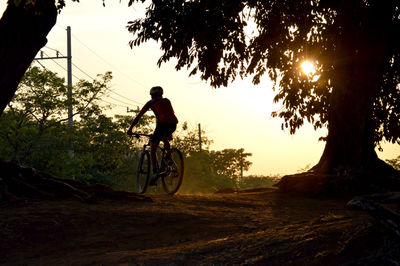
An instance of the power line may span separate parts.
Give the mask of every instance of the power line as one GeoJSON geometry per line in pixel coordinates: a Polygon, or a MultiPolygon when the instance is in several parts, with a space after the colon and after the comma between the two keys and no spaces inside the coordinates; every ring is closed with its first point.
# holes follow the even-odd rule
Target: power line
{"type": "Polygon", "coordinates": [[[74,66],[81,72],[88,77],[93,80],[95,80],[95,78],[94,78],[88,74],[76,65],[77,64],[72,63],[73,67],[74,66]]]}
{"type": "Polygon", "coordinates": [[[115,94],[125,99],[135,103],[138,104],[144,105],[143,104],[143,103],[130,99],[118,93],[113,90],[110,90],[110,92],[115,94]]]}
{"type": "MultiPolygon", "coordinates": [[[[145,88],[150,87],[146,85],[145,85],[138,81],[134,79],[130,76],[120,70],[115,66],[110,63],[105,59],[97,53],[82,41],[74,34],[71,33],[72,37],[76,40],[87,49],[97,57],[107,64],[108,65],[115,69],[118,72],[123,75],[130,80],[145,88]]],[[[63,26],[57,25],[58,27],[63,29],[65,30],[63,26]]],[[[58,50],[48,47],[50,49],[54,49],[52,50],[58,51],[58,50]]]]}
{"type": "MultiPolygon", "coordinates": [[[[120,100],[110,96],[107,96],[107,97],[112,99],[122,104],[114,103],[101,99],[99,99],[99,101],[104,102],[108,104],[114,105],[120,107],[127,108],[133,104],[129,103],[128,103],[121,101],[120,100]],[[120,105],[123,104],[125,105],[120,105]]],[[[38,61],[36,61],[39,65],[43,67],[44,69],[49,71],[43,64],[38,61]]],[[[57,65],[65,70],[65,68],[64,68],[56,62],[55,62],[57,65]]],[[[73,76],[78,79],[80,79],[74,75],[73,76]]]]}
{"type": "MultiPolygon", "coordinates": [[[[125,100],[131,101],[131,102],[139,104],[143,104],[139,102],[128,98],[118,93],[113,90],[110,90],[110,92],[115,94],[116,95],[117,95],[125,100]]],[[[94,80],[96,79],[94,78],[88,74],[83,70],[77,66],[77,65],[73,63],[74,66],[80,71],[88,77],[94,80]]],[[[122,103],[126,104],[126,103],[114,98],[113,99],[122,103]]],[[[110,98],[112,98],[111,96],[110,98]]],[[[131,105],[130,103],[129,105],[131,105]]]]}
{"type": "Polygon", "coordinates": [[[107,96],[107,97],[116,101],[120,103],[121,103],[125,104],[129,106],[133,104],[129,103],[127,103],[115,98],[111,96],[107,96]]]}
{"type": "MultiPolygon", "coordinates": [[[[143,103],[131,99],[118,93],[113,90],[110,91],[110,92],[115,94],[124,99],[129,101],[134,102],[134,103],[143,105],[143,103]]],[[[93,80],[95,80],[95,78],[94,78],[86,72],[76,65],[77,64],[72,63],[73,67],[74,66],[81,72],[88,77],[93,80]]],[[[48,48],[53,50],[59,52],[59,54],[63,56],[63,54],[57,50],[49,47],[48,48]]],[[[85,45],[86,48],[90,49],[89,47],[85,45]]],[[[73,35],[73,36],[75,39],[77,38],[73,35]]],[[[95,53],[94,51],[91,52],[95,53]]],[[[104,59],[101,60],[105,61],[104,59]]],[[[81,43],[83,44],[82,41],[81,43]]],[[[96,55],[98,56],[97,53],[96,55]]]]}
{"type": "MultiPolygon", "coordinates": [[[[143,105],[143,104],[137,101],[129,99],[122,95],[112,90],[110,90],[110,92],[115,94],[124,99],[130,101],[134,103],[143,105]]],[[[127,105],[122,107],[125,107],[133,105],[132,103],[128,103],[115,98],[110,96],[107,96],[110,98],[118,102],[127,105]]],[[[75,64],[73,64],[77,69],[90,78],[94,80],[94,78],[88,74],[83,70],[80,68],[75,64]]],[[[55,64],[66,71],[67,71],[65,68],[53,59],[51,59],[55,64]]],[[[37,61],[41,66],[47,70],[47,68],[38,61],[37,61]]],[[[76,79],[81,80],[81,78],[80,78],[73,74],[73,75],[76,79]]],[[[48,55],[48,54],[44,52],[43,52],[47,57],[48,55]]],[[[62,55],[61,52],[60,54],[62,55]]]]}
{"type": "Polygon", "coordinates": [[[36,60],[37,63],[43,68],[48,71],[50,71],[41,63],[39,62],[41,61],[36,60]]]}
{"type": "MultiPolygon", "coordinates": [[[[68,70],[53,59],[49,59],[51,60],[57,65],[64,70],[66,71],[68,70]]],[[[47,53],[43,52],[43,54],[49,57],[49,55],[47,53]]]]}
{"type": "Polygon", "coordinates": [[[118,72],[123,75],[127,78],[141,86],[145,88],[149,87],[141,83],[136,80],[133,79],[128,75],[121,71],[116,67],[110,63],[98,54],[88,46],[80,40],[73,34],[72,33],[72,37],[75,39],[85,47],[96,56],[104,62],[113,68],[118,72]]]}
{"type": "MultiPolygon", "coordinates": [[[[127,97],[122,95],[118,93],[113,90],[110,90],[110,92],[115,94],[124,99],[138,104],[143,104],[139,102],[128,98],[127,97]]],[[[90,75],[80,68],[75,64],[73,63],[74,66],[80,71],[88,77],[94,80],[96,78],[94,78],[90,75]]]]}
{"type": "Polygon", "coordinates": [[[99,100],[102,102],[104,102],[110,104],[115,105],[119,107],[127,108],[129,106],[123,105],[122,105],[114,103],[104,100],[99,100]]]}
{"type": "MultiPolygon", "coordinates": [[[[139,102],[128,98],[118,93],[113,90],[110,90],[110,92],[115,94],[124,99],[138,104],[143,104],[139,102]]],[[[94,80],[96,78],[94,78],[88,74],[83,70],[77,66],[77,65],[73,63],[74,66],[80,71],[88,77],[94,80]]],[[[115,100],[117,100],[116,98],[115,100]]]]}
{"type": "MultiPolygon", "coordinates": [[[[71,67],[73,65],[81,72],[85,75],[89,77],[91,79],[95,80],[92,76],[87,73],[75,64],[72,63],[70,54],[70,27],[67,28],[68,36],[68,56],[66,57],[61,54],[58,50],[50,47],[45,46],[45,48],[55,51],[56,51],[56,57],[52,57],[47,54],[46,52],[42,51],[41,52],[41,57],[36,59],[36,63],[37,61],[43,68],[47,70],[47,69],[44,65],[39,62],[39,60],[44,59],[48,59],[52,60],[55,64],[65,71],[68,72],[68,82],[69,86],[72,86],[72,82],[71,77],[73,76],[77,79],[79,80],[80,79],[76,76],[72,74],[71,67]],[[62,58],[66,58],[69,60],[68,63],[68,70],[57,62],[55,59],[60,59],[62,58]],[[45,55],[48,57],[43,57],[43,55],[45,55]]],[[[123,105],[117,104],[99,99],[101,101],[109,104],[126,108],[129,110],[129,106],[133,105],[132,104],[124,102],[120,100],[110,96],[106,96],[120,103],[125,104],[123,105]]],[[[111,91],[112,92],[118,95],[123,98],[129,99],[115,92],[111,91]]],[[[70,108],[68,109],[69,113],[70,113],[70,108]]],[[[133,100],[132,100],[130,101],[137,102],[133,100]]],[[[86,45],[85,46],[88,48],[86,45]]]]}
{"type": "MultiPolygon", "coordinates": [[[[68,70],[57,62],[56,60],[55,62],[55,59],[50,58],[51,62],[52,61],[57,65],[64,70],[68,72],[68,70]]],[[[80,78],[73,74],[72,75],[72,76],[79,80],[80,80],[80,78]]],[[[49,55],[47,53],[43,52],[43,54],[49,57],[49,55]]]]}
{"type": "MultiPolygon", "coordinates": [[[[58,50],[47,46],[43,47],[54,51],[59,52],[58,50]]],[[[61,54],[61,53],[60,52],[60,54],[61,54]]]]}
{"type": "MultiPolygon", "coordinates": [[[[73,37],[75,39],[101,60],[110,66],[115,69],[120,73],[125,76],[129,79],[138,84],[144,87],[146,87],[146,86],[135,80],[130,77],[111,64],[106,60],[98,54],[87,45],[78,39],[75,35],[71,34],[73,37]]],[[[42,54],[45,54],[48,58],[45,59],[50,59],[59,67],[65,71],[69,72],[68,71],[68,70],[53,59],[59,59],[59,56],[67,58],[58,50],[54,48],[47,46],[44,47],[46,48],[56,52],[57,53],[57,57],[50,57],[46,52],[42,51],[42,54]]],[[[118,93],[113,90],[110,90],[110,92],[124,99],[124,100],[143,105],[143,103],[141,103],[135,100],[130,99],[118,93]]],[[[125,105],[127,106],[124,106],[113,103],[107,102],[107,103],[123,107],[132,106],[132,103],[128,103],[115,98],[110,96],[107,96],[110,98],[116,101],[125,105]]],[[[73,66],[77,69],[83,74],[90,78],[90,79],[95,80],[93,77],[81,68],[75,64],[71,62],[73,66]]],[[[71,73],[73,77],[74,77],[79,80],[81,79],[75,75],[71,73]]],[[[46,69],[43,65],[39,63],[42,67],[46,69]]]]}
{"type": "MultiPolygon", "coordinates": [[[[94,78],[90,75],[80,68],[74,63],[72,63],[72,65],[85,75],[91,79],[95,80],[94,79],[96,78],[94,78]]],[[[64,56],[62,53],[55,49],[48,47],[46,47],[52,50],[56,51],[62,56],[64,56]]]]}
{"type": "MultiPolygon", "coordinates": [[[[91,79],[95,80],[94,79],[94,78],[88,74],[76,65],[77,64],[72,63],[73,66],[75,67],[85,75],[91,79]]],[[[62,53],[57,50],[56,49],[45,46],[47,48],[57,52],[57,53],[63,57],[65,57],[62,53]]],[[[67,71],[65,68],[60,65],[55,61],[52,59],[53,63],[54,62],[60,67],[67,71]]],[[[76,79],[80,80],[83,78],[78,78],[77,76],[73,75],[76,79]]],[[[49,57],[47,53],[44,52],[42,53],[49,57]]]]}
{"type": "MultiPolygon", "coordinates": [[[[67,71],[67,69],[61,65],[52,58],[49,59],[51,60],[61,68],[66,71],[67,71]]],[[[42,51],[41,52],[48,57],[50,57],[46,52],[42,51]]]]}

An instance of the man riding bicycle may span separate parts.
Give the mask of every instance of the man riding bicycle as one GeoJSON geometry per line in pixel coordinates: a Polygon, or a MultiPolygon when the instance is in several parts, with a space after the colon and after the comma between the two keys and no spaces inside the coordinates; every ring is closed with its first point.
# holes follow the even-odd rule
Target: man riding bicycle
{"type": "Polygon", "coordinates": [[[175,115],[171,103],[167,98],[163,98],[163,89],[159,86],[155,86],[150,89],[150,94],[152,99],[147,102],[139,112],[135,118],[132,122],[127,132],[129,136],[133,135],[132,129],[139,121],[142,116],[150,109],[153,111],[156,117],[156,127],[151,140],[151,149],[150,154],[153,171],[153,176],[151,177],[149,185],[155,185],[157,179],[159,175],[159,169],[157,161],[156,152],[158,146],[161,140],[163,141],[164,147],[168,155],[170,150],[170,146],[169,141],[172,140],[172,133],[176,130],[176,126],[178,122],[178,120],[175,115]]]}

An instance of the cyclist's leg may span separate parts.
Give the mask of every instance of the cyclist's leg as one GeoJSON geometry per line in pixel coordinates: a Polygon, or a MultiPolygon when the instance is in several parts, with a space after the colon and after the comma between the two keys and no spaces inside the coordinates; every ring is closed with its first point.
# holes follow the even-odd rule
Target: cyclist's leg
{"type": "Polygon", "coordinates": [[[158,165],[156,151],[157,151],[158,143],[153,143],[152,141],[151,146],[150,152],[151,162],[153,170],[154,173],[158,172],[158,165]]]}
{"type": "Polygon", "coordinates": [[[166,152],[166,157],[167,159],[171,159],[171,155],[170,153],[171,147],[169,141],[172,140],[172,135],[173,133],[176,129],[176,125],[174,124],[169,124],[164,133],[165,133],[162,138],[163,144],[164,142],[164,147],[167,153],[166,152]]]}
{"type": "Polygon", "coordinates": [[[163,137],[162,140],[164,144],[164,148],[166,152],[165,157],[167,161],[168,165],[172,160],[171,153],[170,154],[171,147],[169,141],[170,137],[163,137]]]}
{"type": "Polygon", "coordinates": [[[164,144],[164,149],[167,151],[165,152],[169,152],[171,148],[170,149],[169,137],[163,136],[162,140],[164,144]]]}
{"type": "Polygon", "coordinates": [[[153,170],[153,174],[150,179],[149,185],[152,186],[156,185],[156,182],[158,178],[159,173],[159,169],[158,164],[156,153],[158,145],[158,143],[153,143],[152,141],[151,145],[150,154],[151,162],[153,170]]]}
{"type": "Polygon", "coordinates": [[[158,177],[159,173],[159,169],[157,157],[156,152],[160,141],[162,137],[162,126],[161,128],[159,124],[157,124],[151,140],[151,147],[150,152],[151,162],[153,170],[153,175],[150,180],[150,185],[155,185],[155,183],[158,177]]]}

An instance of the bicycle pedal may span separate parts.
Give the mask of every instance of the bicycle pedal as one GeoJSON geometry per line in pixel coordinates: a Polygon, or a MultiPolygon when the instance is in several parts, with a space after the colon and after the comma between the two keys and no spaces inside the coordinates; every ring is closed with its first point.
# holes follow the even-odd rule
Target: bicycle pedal
{"type": "Polygon", "coordinates": [[[167,174],[168,171],[164,169],[164,170],[159,173],[159,175],[163,175],[167,174]]]}

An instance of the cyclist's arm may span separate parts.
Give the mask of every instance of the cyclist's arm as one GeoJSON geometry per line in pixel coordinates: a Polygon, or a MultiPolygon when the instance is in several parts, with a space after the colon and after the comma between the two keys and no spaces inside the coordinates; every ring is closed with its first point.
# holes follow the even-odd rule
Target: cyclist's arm
{"type": "Polygon", "coordinates": [[[139,112],[132,122],[130,127],[129,128],[127,132],[128,135],[132,135],[132,129],[139,121],[142,116],[148,111],[150,107],[150,102],[152,101],[148,101],[139,112]]]}

